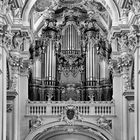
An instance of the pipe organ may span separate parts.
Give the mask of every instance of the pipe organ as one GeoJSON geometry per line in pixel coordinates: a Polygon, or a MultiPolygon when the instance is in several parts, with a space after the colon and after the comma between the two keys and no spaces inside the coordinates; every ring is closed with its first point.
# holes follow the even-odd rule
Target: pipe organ
{"type": "MultiPolygon", "coordinates": [[[[29,80],[29,96],[30,100],[42,100],[46,101],[55,100],[69,100],[69,99],[82,101],[91,100],[103,100],[107,101],[112,99],[112,87],[111,72],[107,70],[108,64],[107,62],[109,58],[111,52],[106,42],[100,32],[100,29],[95,26],[96,22],[86,16],[86,19],[82,19],[79,14],[71,14],[72,9],[71,12],[63,15],[63,23],[59,23],[59,21],[52,19],[46,19],[46,26],[42,28],[42,32],[41,36],[34,45],[31,50],[31,58],[33,63],[29,80]],[[81,20],[76,20],[80,18],[81,20]]],[[[77,11],[77,13],[81,11],[77,11]]]]}

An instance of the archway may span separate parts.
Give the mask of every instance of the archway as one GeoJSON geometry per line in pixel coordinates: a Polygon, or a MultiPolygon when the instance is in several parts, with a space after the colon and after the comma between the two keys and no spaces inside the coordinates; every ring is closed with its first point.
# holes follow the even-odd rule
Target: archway
{"type": "Polygon", "coordinates": [[[94,124],[87,122],[84,121],[84,122],[77,121],[73,124],[75,125],[67,125],[66,122],[55,122],[47,124],[45,124],[41,126],[35,130],[30,132],[28,136],[24,139],[27,140],[60,140],[58,139],[65,140],[79,140],[80,137],[80,139],[89,140],[114,140],[114,139],[110,132],[105,130],[94,124]]]}

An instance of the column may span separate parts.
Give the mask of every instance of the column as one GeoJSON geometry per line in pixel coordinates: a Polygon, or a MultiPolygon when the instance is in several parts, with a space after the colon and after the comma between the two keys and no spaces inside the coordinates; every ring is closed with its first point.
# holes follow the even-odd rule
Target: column
{"type": "MultiPolygon", "coordinates": [[[[20,90],[20,80],[19,71],[20,63],[19,65],[20,53],[19,54],[18,50],[12,50],[11,53],[12,59],[11,57],[11,62],[12,74],[11,72],[12,78],[12,85],[11,90],[12,90],[18,93],[18,94],[15,99],[14,102],[14,107],[13,114],[14,112],[13,119],[13,138],[14,140],[18,140],[20,135],[20,130],[19,123],[20,125],[19,114],[19,105],[20,107],[19,100],[19,92],[21,95],[20,90]]],[[[23,86],[25,83],[22,85],[23,86]]]]}
{"type": "Polygon", "coordinates": [[[123,140],[128,140],[128,106],[126,97],[123,95],[123,104],[122,102],[123,106],[123,109],[122,114],[123,112],[122,116],[123,114],[123,122],[122,120],[123,126],[123,140]]]}
{"type": "Polygon", "coordinates": [[[134,60],[134,68],[135,66],[134,70],[135,68],[134,75],[134,84],[135,88],[134,92],[136,93],[134,93],[135,97],[134,95],[135,99],[134,97],[135,105],[134,103],[135,109],[135,120],[134,118],[135,122],[135,140],[140,140],[140,36],[138,36],[138,41],[137,45],[135,49],[134,58],[135,62],[134,60]]]}
{"type": "Polygon", "coordinates": [[[9,100],[7,103],[7,133],[6,131],[7,135],[7,139],[9,140],[13,140],[13,101],[9,100]]]}
{"type": "Polygon", "coordinates": [[[7,93],[6,88],[7,88],[6,84],[7,86],[6,77],[7,73],[6,66],[6,58],[7,56],[5,48],[5,44],[3,43],[4,44],[0,44],[0,113],[1,111],[0,116],[0,139],[2,140],[6,140],[6,119],[7,119],[6,115],[6,111],[7,99],[6,100],[7,96],[7,93]]]}
{"type": "Polygon", "coordinates": [[[25,135],[26,137],[29,132],[29,120],[25,117],[26,109],[26,103],[28,99],[28,75],[29,77],[28,72],[28,67],[23,67],[25,68],[21,68],[20,73],[20,83],[21,87],[20,85],[19,100],[19,122],[18,126],[19,124],[19,129],[20,133],[18,132],[20,137],[18,137],[18,140],[22,140],[25,139],[25,135]]]}
{"type": "Polygon", "coordinates": [[[112,124],[113,132],[113,136],[114,136],[116,140],[123,140],[122,136],[123,130],[123,120],[122,115],[123,117],[122,112],[123,112],[122,109],[122,105],[123,101],[122,96],[122,83],[121,74],[117,72],[113,72],[113,99],[115,102],[115,112],[117,116],[114,119],[112,124]]]}

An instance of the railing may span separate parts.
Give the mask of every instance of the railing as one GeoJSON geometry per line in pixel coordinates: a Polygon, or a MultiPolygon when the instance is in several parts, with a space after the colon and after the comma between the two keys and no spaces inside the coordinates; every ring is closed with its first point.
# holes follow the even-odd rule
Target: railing
{"type": "Polygon", "coordinates": [[[114,102],[110,101],[103,102],[103,101],[98,102],[92,101],[94,102],[82,101],[70,101],[72,102],[66,101],[54,101],[50,102],[42,101],[29,101],[27,102],[26,115],[29,116],[43,115],[45,116],[56,115],[60,115],[66,106],[71,105],[75,106],[82,116],[83,115],[108,115],[110,116],[115,115],[115,107],[114,102]]]}
{"type": "Polygon", "coordinates": [[[79,50],[62,50],[60,51],[64,54],[80,54],[81,51],[79,50]]]}
{"type": "Polygon", "coordinates": [[[32,83],[29,84],[32,85],[42,85],[51,86],[55,86],[57,84],[56,80],[52,80],[44,79],[32,79],[32,83]]]}
{"type": "Polygon", "coordinates": [[[102,86],[109,85],[107,86],[112,85],[111,80],[109,79],[101,78],[99,79],[95,78],[92,80],[88,80],[84,83],[83,84],[87,86],[94,86],[92,87],[102,86]]]}

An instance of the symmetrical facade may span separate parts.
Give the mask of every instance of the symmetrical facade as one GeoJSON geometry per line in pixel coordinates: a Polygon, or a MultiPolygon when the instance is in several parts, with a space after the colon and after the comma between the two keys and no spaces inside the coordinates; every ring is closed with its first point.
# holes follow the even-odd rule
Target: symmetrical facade
{"type": "Polygon", "coordinates": [[[140,98],[139,94],[140,90],[140,71],[140,24],[140,4],[139,0],[0,0],[0,112],[0,140],[81,140],[140,140],[140,98]]]}

